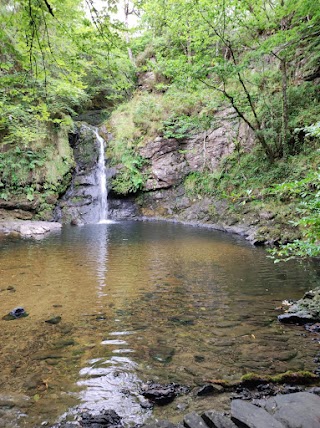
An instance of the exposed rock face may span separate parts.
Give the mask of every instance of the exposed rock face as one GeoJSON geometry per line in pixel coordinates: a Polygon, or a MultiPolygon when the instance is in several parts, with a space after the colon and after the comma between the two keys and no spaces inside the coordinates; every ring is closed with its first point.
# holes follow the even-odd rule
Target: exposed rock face
{"type": "Polygon", "coordinates": [[[134,197],[126,198],[118,198],[111,194],[108,197],[108,214],[109,218],[114,220],[129,219],[135,219],[139,217],[139,211],[135,201],[134,197]]]}
{"type": "Polygon", "coordinates": [[[186,159],[179,151],[179,144],[177,140],[173,139],[163,139],[158,136],[155,140],[149,143],[139,151],[141,155],[150,161],[151,165],[151,171],[145,185],[145,190],[153,190],[163,188],[168,188],[179,183],[187,175],[190,170],[188,167],[186,159]]]}
{"type": "Polygon", "coordinates": [[[28,201],[25,197],[17,197],[17,196],[10,199],[11,200],[6,200],[0,199],[0,220],[11,220],[15,219],[20,220],[31,220],[39,208],[40,204],[40,200],[36,199],[32,201],[28,201]]]}
{"type": "Polygon", "coordinates": [[[207,169],[214,171],[223,157],[233,152],[237,146],[246,150],[253,144],[253,136],[251,131],[235,117],[233,110],[229,109],[225,109],[215,115],[215,127],[209,131],[201,133],[183,140],[179,140],[172,138],[168,139],[158,136],[140,149],[140,155],[149,160],[150,166],[148,169],[149,175],[144,190],[154,190],[163,188],[167,188],[180,184],[184,177],[191,172],[207,169]]]}

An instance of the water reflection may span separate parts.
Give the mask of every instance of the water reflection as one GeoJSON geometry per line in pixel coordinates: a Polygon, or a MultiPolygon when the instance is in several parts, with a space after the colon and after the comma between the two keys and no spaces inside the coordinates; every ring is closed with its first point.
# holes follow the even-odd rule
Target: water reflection
{"type": "MultiPolygon", "coordinates": [[[[105,352],[101,352],[109,357],[103,357],[91,359],[86,362],[86,366],[79,371],[80,380],[76,383],[83,390],[80,394],[81,403],[69,411],[69,415],[88,411],[94,414],[101,412],[106,409],[116,409],[117,413],[129,424],[142,424],[150,415],[150,411],[142,409],[140,403],[142,398],[139,394],[142,382],[138,377],[136,373],[137,364],[126,355],[136,352],[128,347],[128,342],[120,339],[108,339],[100,341],[105,347],[105,352]]],[[[110,282],[107,280],[109,235],[110,231],[108,225],[113,223],[105,223],[105,225],[94,228],[94,239],[90,241],[90,245],[94,245],[94,248],[88,248],[88,257],[96,268],[97,294],[97,305],[100,309],[101,313],[105,313],[106,306],[113,307],[112,301],[113,297],[108,298],[109,293],[107,286],[110,282]]],[[[124,336],[133,334],[135,332],[121,331],[112,331],[109,336],[124,336]]],[[[124,243],[128,238],[122,238],[124,243]]],[[[115,317],[114,322],[120,321],[115,317]]]]}
{"type": "Polygon", "coordinates": [[[98,297],[106,296],[107,295],[104,291],[104,287],[106,286],[106,277],[108,258],[108,227],[100,227],[99,233],[97,237],[96,246],[96,253],[97,273],[96,278],[97,276],[98,288],[98,297]]]}

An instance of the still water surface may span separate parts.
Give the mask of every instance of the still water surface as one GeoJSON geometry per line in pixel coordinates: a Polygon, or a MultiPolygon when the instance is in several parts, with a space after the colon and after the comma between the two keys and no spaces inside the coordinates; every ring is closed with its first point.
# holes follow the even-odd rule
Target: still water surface
{"type": "MultiPolygon", "coordinates": [[[[47,420],[49,427],[63,415],[72,418],[85,409],[96,411],[113,408],[129,424],[141,423],[153,414],[141,408],[139,390],[141,383],[151,379],[162,383],[175,382],[190,386],[201,385],[207,380],[221,379],[234,380],[248,372],[278,373],[288,370],[315,369],[313,361],[319,345],[299,327],[284,327],[275,320],[283,299],[296,299],[319,282],[319,275],[312,268],[296,263],[274,265],[263,250],[253,247],[240,238],[209,230],[168,223],[119,222],[114,224],[87,225],[82,227],[65,227],[62,232],[40,241],[4,239],[0,241],[0,311],[4,315],[17,306],[23,306],[29,314],[27,318],[11,321],[0,320],[1,347],[0,352],[1,416],[6,427],[35,427],[47,420]],[[9,412],[1,403],[6,400],[16,405],[9,412]],[[58,315],[62,318],[58,324],[44,322],[58,315]]],[[[175,404],[153,412],[154,416],[175,418],[179,412],[175,404]]],[[[201,400],[192,404],[185,402],[180,408],[197,409],[211,404],[201,400]]]]}

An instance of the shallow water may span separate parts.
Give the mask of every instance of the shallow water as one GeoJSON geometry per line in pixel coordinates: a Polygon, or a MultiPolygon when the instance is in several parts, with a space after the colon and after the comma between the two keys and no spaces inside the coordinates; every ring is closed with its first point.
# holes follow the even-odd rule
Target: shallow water
{"type": "MultiPolygon", "coordinates": [[[[96,411],[112,408],[129,424],[140,423],[151,416],[151,411],[141,409],[139,390],[141,383],[151,379],[162,383],[173,382],[194,386],[203,384],[206,380],[221,379],[234,380],[248,372],[278,373],[288,370],[315,369],[313,359],[320,346],[299,327],[284,327],[275,320],[283,299],[296,299],[320,282],[319,275],[314,269],[294,262],[274,266],[264,250],[253,247],[240,238],[209,230],[168,223],[123,222],[68,228],[41,241],[4,239],[0,240],[0,286],[1,312],[3,316],[18,305],[24,307],[30,316],[9,322],[1,319],[0,382],[1,386],[0,415],[6,427],[35,427],[46,421],[51,425],[63,415],[72,418],[85,409],[96,411]],[[61,315],[61,322],[52,325],[45,321],[61,315]],[[6,405],[6,400],[16,405],[6,405]]],[[[175,404],[154,411],[154,416],[176,418],[179,412],[175,404]]],[[[207,401],[185,402],[181,403],[181,409],[208,406],[207,401]]]]}

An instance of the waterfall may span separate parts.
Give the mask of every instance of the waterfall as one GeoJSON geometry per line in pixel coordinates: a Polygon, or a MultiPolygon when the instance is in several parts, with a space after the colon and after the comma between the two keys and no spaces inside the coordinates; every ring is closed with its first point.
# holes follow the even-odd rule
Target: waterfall
{"type": "Polygon", "coordinates": [[[100,206],[99,215],[99,223],[107,223],[108,212],[107,193],[107,179],[105,161],[105,142],[103,138],[99,134],[97,129],[94,130],[99,145],[99,149],[98,170],[97,168],[99,186],[100,190],[99,197],[100,206]]]}
{"type": "Polygon", "coordinates": [[[77,128],[72,145],[73,152],[76,165],[73,175],[71,184],[64,195],[61,199],[61,204],[57,210],[57,218],[66,223],[71,221],[74,224],[101,224],[114,223],[114,221],[108,220],[109,215],[108,208],[108,190],[107,185],[108,179],[111,174],[106,166],[105,151],[106,141],[98,134],[98,128],[94,128],[87,124],[81,123],[77,128]]]}

